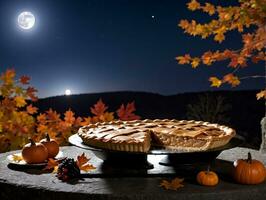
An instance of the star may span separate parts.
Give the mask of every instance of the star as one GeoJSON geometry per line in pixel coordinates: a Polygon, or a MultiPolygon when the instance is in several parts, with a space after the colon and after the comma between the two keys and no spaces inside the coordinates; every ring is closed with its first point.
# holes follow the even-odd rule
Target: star
{"type": "Polygon", "coordinates": [[[151,16],[154,20],[155,16],[154,15],[151,16]]]}

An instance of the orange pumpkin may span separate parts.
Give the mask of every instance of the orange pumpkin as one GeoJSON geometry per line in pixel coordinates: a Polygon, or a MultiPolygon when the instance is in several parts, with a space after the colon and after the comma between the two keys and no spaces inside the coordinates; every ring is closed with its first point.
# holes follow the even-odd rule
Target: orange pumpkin
{"type": "Polygon", "coordinates": [[[234,162],[233,177],[234,178],[236,182],[243,184],[257,184],[261,183],[265,180],[266,174],[266,170],[264,165],[260,161],[252,159],[250,151],[248,154],[248,158],[246,160],[242,159],[240,159],[234,162]]]}
{"type": "Polygon", "coordinates": [[[30,143],[27,144],[23,147],[22,152],[22,156],[26,163],[31,164],[33,164],[42,163],[46,161],[48,157],[48,151],[46,147],[43,144],[39,143],[35,143],[32,139],[28,139],[30,140],[30,143]]]}
{"type": "Polygon", "coordinates": [[[59,145],[54,139],[50,139],[49,134],[46,134],[46,138],[40,141],[47,149],[48,151],[48,158],[52,158],[56,157],[57,153],[58,155],[59,149],[59,145]]]}
{"type": "Polygon", "coordinates": [[[196,178],[198,183],[201,185],[208,186],[214,186],[218,184],[219,180],[218,175],[214,172],[209,170],[209,167],[207,171],[201,171],[197,174],[197,178],[196,178]]]}

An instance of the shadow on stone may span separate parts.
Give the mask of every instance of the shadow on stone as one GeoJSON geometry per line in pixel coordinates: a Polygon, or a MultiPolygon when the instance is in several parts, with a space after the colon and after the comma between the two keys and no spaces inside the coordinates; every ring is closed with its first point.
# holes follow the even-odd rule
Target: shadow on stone
{"type": "Polygon", "coordinates": [[[10,163],[7,166],[9,169],[17,171],[24,172],[28,174],[40,175],[41,174],[48,174],[52,172],[54,170],[43,170],[44,168],[44,166],[38,166],[18,165],[10,163]]]}

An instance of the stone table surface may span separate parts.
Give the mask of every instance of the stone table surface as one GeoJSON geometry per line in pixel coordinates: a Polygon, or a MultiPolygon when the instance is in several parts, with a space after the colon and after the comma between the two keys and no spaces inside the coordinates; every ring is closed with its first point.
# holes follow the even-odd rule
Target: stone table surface
{"type": "Polygon", "coordinates": [[[235,199],[266,199],[266,183],[255,185],[243,185],[237,184],[231,179],[230,172],[232,165],[232,161],[241,158],[246,158],[248,152],[251,152],[254,158],[263,161],[266,166],[266,155],[254,150],[240,147],[223,151],[212,165],[212,169],[216,171],[220,177],[220,181],[218,185],[214,187],[206,187],[198,185],[195,180],[195,175],[201,168],[193,168],[192,171],[183,173],[184,169],[180,170],[177,168],[159,165],[158,163],[162,156],[149,156],[148,160],[154,164],[154,169],[146,170],[151,176],[146,176],[136,170],[132,172],[132,177],[129,173],[123,174],[121,170],[117,170],[115,176],[106,176],[102,175],[102,168],[103,162],[99,159],[90,151],[71,146],[66,147],[60,147],[65,156],[76,158],[76,156],[84,152],[91,158],[91,163],[97,167],[97,169],[85,175],[83,179],[73,182],[68,183],[62,182],[56,178],[55,174],[48,173],[37,169],[24,169],[11,167],[6,159],[8,155],[18,152],[8,152],[0,155],[0,199],[40,199],[66,199],[64,200],[73,199],[88,199],[92,200],[97,199],[115,199],[140,200],[185,199],[228,199],[226,200],[235,199]],[[158,186],[163,179],[170,180],[176,176],[185,178],[184,187],[175,191],[165,190],[158,186]]]}

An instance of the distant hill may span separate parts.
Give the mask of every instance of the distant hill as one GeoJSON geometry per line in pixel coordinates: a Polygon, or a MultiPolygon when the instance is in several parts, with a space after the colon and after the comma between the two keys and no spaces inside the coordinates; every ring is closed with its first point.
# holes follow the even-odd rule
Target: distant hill
{"type": "Polygon", "coordinates": [[[114,111],[118,109],[121,104],[135,101],[136,109],[136,114],[140,115],[142,119],[147,118],[153,119],[157,118],[182,119],[187,119],[187,104],[194,104],[198,101],[198,97],[203,94],[208,94],[214,96],[221,96],[225,98],[226,102],[232,106],[228,113],[230,120],[227,124],[236,130],[238,134],[245,136],[248,142],[254,146],[258,147],[260,143],[260,136],[261,132],[260,125],[260,121],[265,114],[265,102],[261,100],[260,101],[256,100],[256,93],[259,91],[252,90],[247,91],[227,91],[203,92],[185,93],[166,96],[158,94],[143,92],[109,92],[103,93],[83,94],[67,96],[59,96],[40,99],[35,105],[39,108],[39,112],[43,112],[51,107],[60,113],[63,113],[70,108],[79,116],[86,116],[91,115],[90,111],[90,107],[96,103],[101,98],[104,102],[109,107],[108,111],[114,111]]]}

